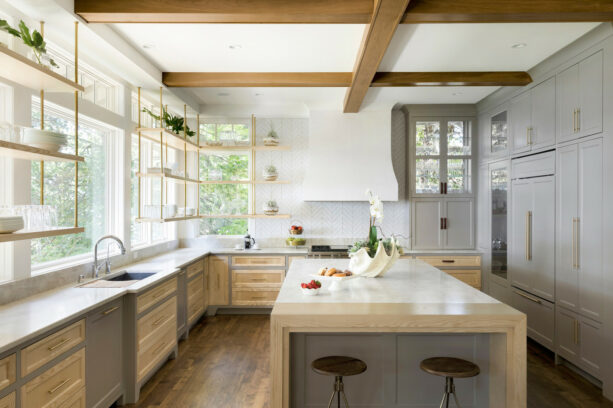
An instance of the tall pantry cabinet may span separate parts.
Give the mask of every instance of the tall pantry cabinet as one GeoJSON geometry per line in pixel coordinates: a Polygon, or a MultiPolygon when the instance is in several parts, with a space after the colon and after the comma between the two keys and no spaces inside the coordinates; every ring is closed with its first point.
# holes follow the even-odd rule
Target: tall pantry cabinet
{"type": "Polygon", "coordinates": [[[600,366],[594,345],[600,345],[601,326],[603,314],[603,287],[604,283],[603,256],[603,147],[601,137],[561,147],[557,151],[558,163],[557,204],[556,299],[558,308],[557,317],[557,353],[598,377],[600,366]]]}

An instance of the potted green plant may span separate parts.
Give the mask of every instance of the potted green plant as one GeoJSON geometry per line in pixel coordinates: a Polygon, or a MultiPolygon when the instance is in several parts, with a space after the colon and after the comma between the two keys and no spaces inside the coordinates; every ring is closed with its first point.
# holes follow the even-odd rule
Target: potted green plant
{"type": "Polygon", "coordinates": [[[0,19],[0,29],[12,35],[17,38],[20,38],[25,45],[29,47],[34,57],[38,64],[46,68],[53,67],[59,68],[55,61],[47,55],[46,44],[42,35],[36,30],[31,31],[21,19],[18,26],[19,30],[16,29],[10,26],[6,20],[0,19]]]}
{"type": "Polygon", "coordinates": [[[273,181],[277,179],[278,177],[278,173],[277,168],[273,165],[269,165],[264,168],[263,172],[263,176],[266,181],[273,181]]]}
{"type": "MultiPolygon", "coordinates": [[[[176,134],[182,137],[184,129],[184,118],[170,114],[164,107],[163,109],[163,127],[176,134]]],[[[150,117],[159,122],[160,120],[160,116],[155,114],[148,108],[143,108],[141,112],[147,113],[150,117]]],[[[188,137],[191,138],[197,134],[187,126],[185,126],[185,132],[188,137]]]]}

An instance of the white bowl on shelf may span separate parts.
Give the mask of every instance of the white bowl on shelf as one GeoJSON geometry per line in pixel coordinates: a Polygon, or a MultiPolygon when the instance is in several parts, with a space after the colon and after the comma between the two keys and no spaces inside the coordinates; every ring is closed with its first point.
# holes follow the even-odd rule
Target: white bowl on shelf
{"type": "Polygon", "coordinates": [[[0,233],[3,234],[8,233],[12,233],[20,230],[24,228],[24,220],[22,216],[7,216],[3,217],[0,217],[0,233]]]}
{"type": "Polygon", "coordinates": [[[45,130],[30,128],[26,128],[24,131],[22,140],[24,144],[35,147],[55,152],[58,152],[61,148],[67,144],[67,136],[61,133],[45,130]]]}

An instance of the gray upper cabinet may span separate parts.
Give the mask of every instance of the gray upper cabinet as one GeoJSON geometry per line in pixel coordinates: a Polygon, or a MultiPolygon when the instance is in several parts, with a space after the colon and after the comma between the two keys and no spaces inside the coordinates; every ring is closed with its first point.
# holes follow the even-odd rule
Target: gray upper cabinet
{"type": "Polygon", "coordinates": [[[414,200],[412,207],[413,217],[412,229],[413,241],[413,249],[474,249],[474,214],[472,198],[450,198],[442,199],[424,198],[414,200]]]}
{"type": "Polygon", "coordinates": [[[507,157],[510,151],[509,134],[509,108],[508,104],[505,104],[490,113],[488,123],[488,128],[486,138],[489,143],[489,158],[507,157]]]}
{"type": "Polygon", "coordinates": [[[590,135],[602,133],[603,105],[603,52],[599,51],[558,74],[556,78],[557,142],[563,142],[590,135]]]}
{"type": "Polygon", "coordinates": [[[555,79],[551,78],[526,91],[519,95],[512,100],[510,106],[510,117],[512,141],[512,153],[517,154],[551,146],[555,144],[555,79]]]}

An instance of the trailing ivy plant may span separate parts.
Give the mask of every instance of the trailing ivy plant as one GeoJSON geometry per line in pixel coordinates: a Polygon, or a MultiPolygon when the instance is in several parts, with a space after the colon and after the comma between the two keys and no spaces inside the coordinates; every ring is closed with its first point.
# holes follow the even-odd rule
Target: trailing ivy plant
{"type": "MultiPolygon", "coordinates": [[[[30,32],[30,30],[25,23],[20,19],[19,30],[18,30],[10,26],[6,20],[0,19],[0,29],[22,40],[24,44],[31,48],[36,58],[38,63],[42,65],[41,57],[47,53],[46,47],[46,43],[44,40],[42,35],[36,30],[30,32]]],[[[51,57],[48,62],[54,67],[59,67],[51,57]]]]}
{"type": "MultiPolygon", "coordinates": [[[[184,118],[170,114],[164,107],[163,109],[163,118],[164,124],[166,128],[171,128],[173,133],[180,135],[183,131],[184,122],[184,118]]],[[[156,121],[160,121],[160,116],[155,114],[150,110],[146,108],[142,108],[142,112],[146,113],[156,121]]],[[[195,136],[195,131],[190,130],[189,126],[186,126],[186,135],[190,137],[195,136]]]]}

